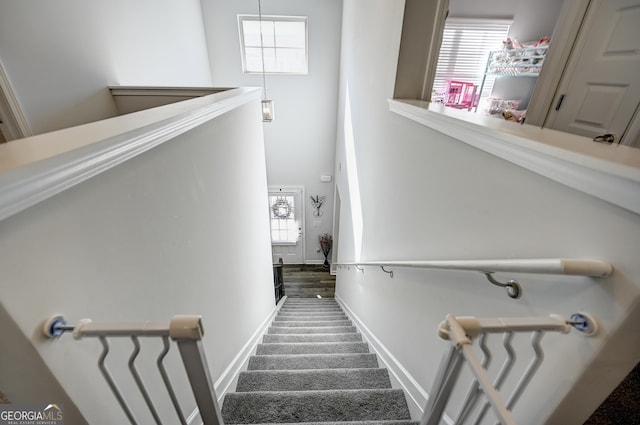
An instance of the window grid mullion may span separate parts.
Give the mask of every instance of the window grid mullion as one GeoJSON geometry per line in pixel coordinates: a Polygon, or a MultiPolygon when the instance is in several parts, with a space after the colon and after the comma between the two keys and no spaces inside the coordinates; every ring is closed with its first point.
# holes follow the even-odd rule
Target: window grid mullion
{"type": "MultiPolygon", "coordinates": [[[[273,49],[273,64],[266,63],[266,68],[264,72],[269,73],[302,74],[308,74],[307,55],[307,38],[306,17],[268,17],[261,22],[269,22],[273,23],[271,31],[266,30],[263,25],[262,32],[263,38],[273,42],[273,47],[265,45],[264,49],[273,49]],[[296,43],[305,47],[288,47],[279,45],[277,33],[278,22],[298,22],[303,24],[300,32],[296,34],[297,28],[292,32],[286,29],[286,33],[288,37],[297,37],[296,43]]],[[[247,35],[244,31],[243,22],[248,21],[258,21],[257,17],[251,16],[239,15],[238,17],[241,34],[240,41],[242,45],[241,52],[243,56],[243,65],[245,73],[260,73],[264,70],[256,68],[256,59],[254,51],[251,61],[247,49],[260,49],[264,47],[255,41],[252,43],[246,43],[247,35]]],[[[256,33],[249,31],[250,38],[256,39],[256,33]]]]}

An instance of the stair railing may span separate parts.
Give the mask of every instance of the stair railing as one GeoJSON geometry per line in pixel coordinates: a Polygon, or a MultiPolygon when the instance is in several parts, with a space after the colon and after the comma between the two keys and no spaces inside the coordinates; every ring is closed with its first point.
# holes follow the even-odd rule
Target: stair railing
{"type": "Polygon", "coordinates": [[[378,267],[392,279],[394,275],[393,268],[417,268],[468,271],[475,271],[484,274],[487,280],[494,285],[505,288],[509,297],[516,299],[521,297],[522,291],[520,283],[514,279],[504,282],[497,281],[492,275],[497,272],[561,275],[582,276],[597,278],[610,276],[613,272],[613,268],[611,264],[599,260],[583,259],[548,258],[546,259],[506,259],[482,260],[400,261],[365,261],[351,262],[343,261],[333,264],[340,268],[353,266],[358,270],[364,273],[365,267],[378,267]]]}
{"type": "Polygon", "coordinates": [[[273,264],[274,285],[275,299],[276,306],[285,294],[284,282],[283,277],[283,260],[280,256],[278,263],[273,264]]]}
{"type": "Polygon", "coordinates": [[[511,412],[517,402],[540,366],[544,357],[540,342],[545,332],[568,333],[572,327],[587,335],[593,335],[597,330],[597,324],[593,318],[583,313],[576,313],[568,321],[559,316],[520,318],[492,318],[480,319],[472,317],[457,317],[449,314],[441,324],[438,332],[441,338],[448,340],[451,344],[441,360],[420,425],[436,425],[440,424],[464,363],[468,364],[472,378],[459,409],[453,420],[448,422],[455,424],[481,424],[490,407],[501,425],[517,425],[511,412]],[[516,381],[505,403],[500,391],[514,367],[517,356],[516,351],[512,344],[514,334],[530,332],[533,356],[522,374],[516,381]],[[487,335],[497,333],[503,334],[502,341],[506,356],[494,379],[490,377],[488,370],[493,355],[487,344],[487,335]],[[480,361],[473,347],[473,341],[477,338],[483,357],[480,361]]]}
{"type": "Polygon", "coordinates": [[[129,370],[155,423],[159,425],[163,422],[135,365],[135,361],[140,351],[140,338],[161,338],[163,347],[156,360],[158,370],[181,425],[188,425],[163,362],[171,347],[170,339],[176,343],[190,384],[200,417],[205,425],[224,425],[208,366],[201,342],[204,333],[200,316],[175,316],[168,322],[93,322],[89,319],[83,319],[75,326],[68,326],[62,316],[54,316],[45,322],[43,331],[47,337],[57,338],[66,332],[72,332],[74,339],[94,337],[100,339],[103,349],[98,361],[98,367],[115,397],[131,424],[135,425],[142,422],[137,420],[118,385],[114,379],[105,362],[110,350],[109,338],[130,338],[133,344],[133,350],[128,362],[129,370]]]}

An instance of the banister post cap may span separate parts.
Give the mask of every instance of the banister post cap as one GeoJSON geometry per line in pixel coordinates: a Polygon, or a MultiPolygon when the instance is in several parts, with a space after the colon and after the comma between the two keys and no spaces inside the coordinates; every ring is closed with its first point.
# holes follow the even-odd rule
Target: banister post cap
{"type": "Polygon", "coordinates": [[[204,337],[204,332],[202,324],[201,316],[175,316],[170,320],[169,333],[170,337],[174,340],[200,340],[204,337]]]}

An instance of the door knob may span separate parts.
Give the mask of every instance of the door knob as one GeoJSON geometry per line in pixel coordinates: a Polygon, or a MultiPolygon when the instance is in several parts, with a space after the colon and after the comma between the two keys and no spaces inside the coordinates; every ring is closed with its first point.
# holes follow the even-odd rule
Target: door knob
{"type": "Polygon", "coordinates": [[[607,143],[612,144],[615,140],[615,135],[608,133],[593,138],[593,141],[603,143],[607,143]]]}

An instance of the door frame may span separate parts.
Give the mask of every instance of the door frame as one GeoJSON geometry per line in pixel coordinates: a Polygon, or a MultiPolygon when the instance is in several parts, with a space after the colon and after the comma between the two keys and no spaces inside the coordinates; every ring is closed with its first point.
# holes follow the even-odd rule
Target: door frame
{"type": "Polygon", "coordinates": [[[32,136],[33,133],[24,115],[10,83],[9,79],[4,67],[0,58],[0,117],[2,121],[1,128],[7,141],[32,136]]]}
{"type": "Polygon", "coordinates": [[[341,200],[339,187],[336,183],[334,186],[334,198],[333,221],[333,241],[331,257],[330,272],[333,276],[337,274],[338,251],[340,232],[341,206],[342,201],[341,200]]]}
{"type": "MultiPolygon", "coordinates": [[[[306,264],[306,223],[305,196],[305,187],[300,185],[268,185],[268,195],[280,191],[287,193],[287,191],[300,191],[301,195],[300,210],[301,227],[302,227],[300,244],[301,242],[301,251],[302,253],[301,264],[306,264]]],[[[270,240],[271,238],[271,221],[269,222],[270,232],[270,240]]],[[[270,242],[271,246],[274,245],[270,242]]]]}

